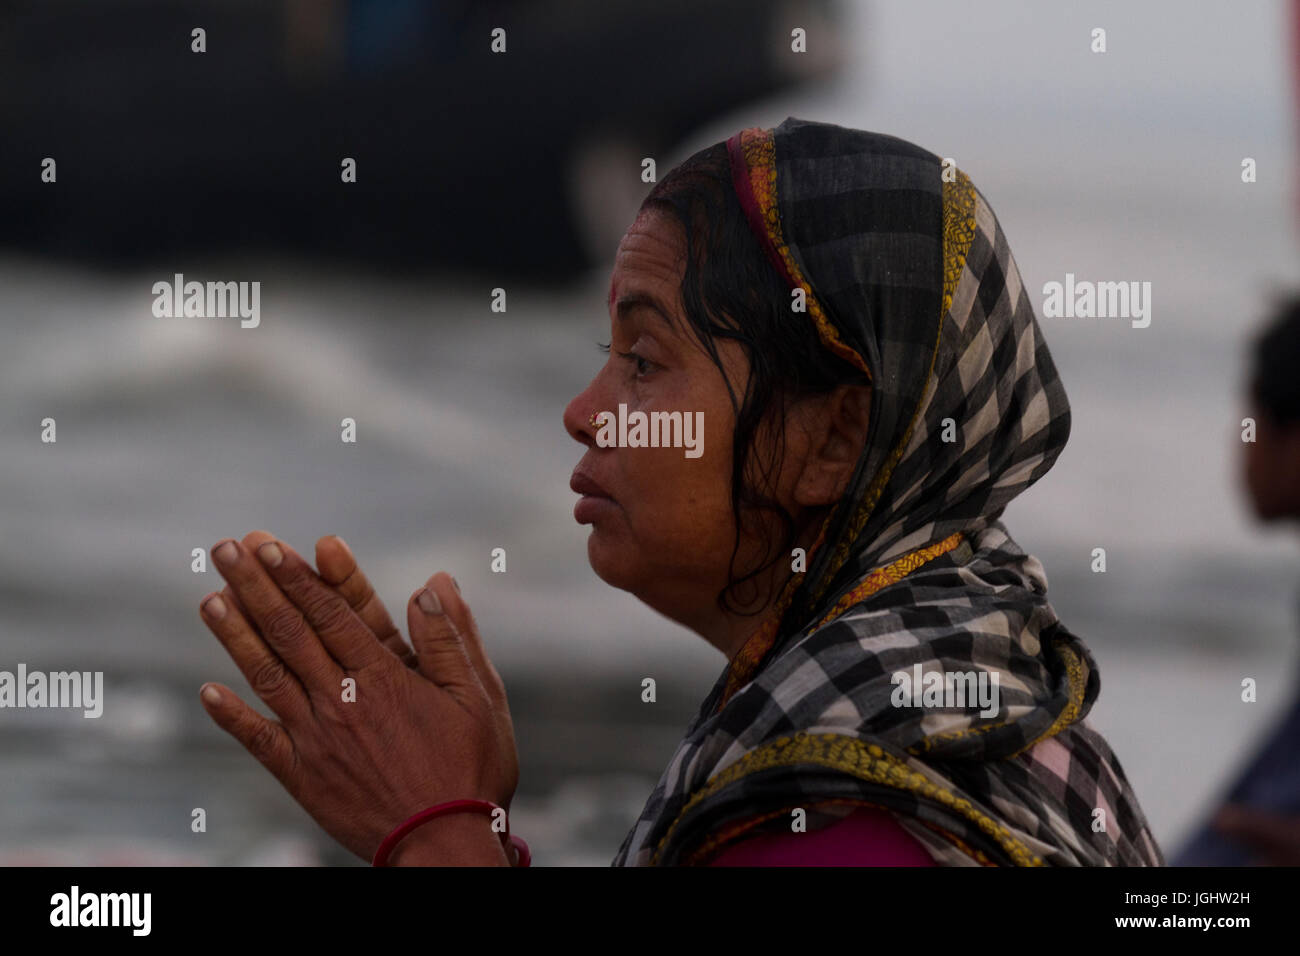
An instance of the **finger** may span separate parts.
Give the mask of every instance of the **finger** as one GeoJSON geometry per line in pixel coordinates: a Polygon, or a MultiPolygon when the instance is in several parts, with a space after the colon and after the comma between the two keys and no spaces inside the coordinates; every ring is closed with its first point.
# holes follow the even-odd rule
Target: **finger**
{"type": "Polygon", "coordinates": [[[418,669],[426,677],[450,693],[456,694],[481,692],[482,688],[455,623],[443,610],[453,590],[448,577],[444,573],[431,578],[429,584],[412,595],[408,605],[408,621],[414,649],[418,659],[418,669]]]}
{"type": "Polygon", "coordinates": [[[210,594],[201,602],[200,613],[205,623],[223,645],[254,691],[282,719],[290,722],[308,715],[311,709],[306,690],[298,679],[271,650],[249,623],[240,610],[225,600],[225,594],[210,594]]]}
{"type": "Polygon", "coordinates": [[[444,602],[444,610],[452,620],[461,636],[468,656],[477,673],[481,683],[493,698],[505,702],[504,684],[487,654],[475,619],[454,578],[447,576],[452,586],[450,600],[444,602]]]}
{"type": "MultiPolygon", "coordinates": [[[[390,651],[404,664],[413,669],[417,667],[417,658],[401,633],[393,624],[386,608],[356,564],[351,551],[339,536],[327,536],[318,541],[316,547],[317,565],[321,579],[338,590],[361,619],[390,651]]],[[[245,546],[254,552],[262,543],[275,540],[274,536],[264,531],[253,531],[242,539],[245,546]]],[[[249,617],[231,588],[227,585],[221,593],[223,597],[249,617]]]]}
{"type": "Polygon", "coordinates": [[[251,627],[251,620],[246,608],[244,608],[238,597],[231,588],[227,584],[219,594],[233,606],[249,621],[251,627]]]}
{"type": "Polygon", "coordinates": [[[308,624],[301,611],[285,594],[245,545],[229,538],[212,549],[214,562],[238,598],[249,620],[272,650],[309,690],[326,686],[336,687],[341,673],[337,664],[308,624]]]}
{"type": "MultiPolygon", "coordinates": [[[[242,542],[251,554],[258,547],[267,540],[274,540],[274,536],[263,530],[255,530],[244,536],[242,542]]],[[[251,616],[239,600],[233,589],[228,585],[223,588],[221,593],[223,597],[237,608],[244,616],[246,620],[251,622],[251,616]]]]}
{"type": "Polygon", "coordinates": [[[255,554],[272,579],[301,612],[308,625],[334,660],[350,671],[360,670],[384,659],[385,651],[370,628],[364,624],[341,594],[323,581],[299,554],[282,541],[273,540],[262,543],[255,554]]]}
{"type": "Polygon", "coordinates": [[[386,608],[359,567],[348,545],[337,534],[321,538],[316,544],[316,565],[321,579],[339,591],[354,611],[376,636],[380,642],[409,666],[416,666],[416,657],[400,632],[395,626],[386,608]]]}
{"type": "Polygon", "coordinates": [[[201,688],[200,698],[207,712],[220,727],[234,737],[280,781],[285,783],[293,771],[295,760],[295,750],[288,734],[280,724],[263,717],[231,691],[220,684],[208,683],[201,688]]]}

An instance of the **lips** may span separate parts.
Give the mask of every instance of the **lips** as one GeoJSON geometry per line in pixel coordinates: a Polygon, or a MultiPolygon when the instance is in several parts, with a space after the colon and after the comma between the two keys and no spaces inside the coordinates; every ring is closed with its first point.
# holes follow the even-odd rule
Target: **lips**
{"type": "Polygon", "coordinates": [[[592,478],[576,468],[571,477],[570,486],[571,490],[585,497],[592,497],[613,500],[612,496],[592,478]]]}

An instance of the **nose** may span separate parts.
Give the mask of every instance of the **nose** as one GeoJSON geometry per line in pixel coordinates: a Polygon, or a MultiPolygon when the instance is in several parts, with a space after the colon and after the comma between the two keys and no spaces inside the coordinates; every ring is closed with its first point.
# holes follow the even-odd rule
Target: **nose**
{"type": "Polygon", "coordinates": [[[599,409],[595,393],[598,376],[567,405],[563,417],[564,425],[570,436],[583,445],[590,447],[595,444],[595,431],[590,419],[599,409]]]}

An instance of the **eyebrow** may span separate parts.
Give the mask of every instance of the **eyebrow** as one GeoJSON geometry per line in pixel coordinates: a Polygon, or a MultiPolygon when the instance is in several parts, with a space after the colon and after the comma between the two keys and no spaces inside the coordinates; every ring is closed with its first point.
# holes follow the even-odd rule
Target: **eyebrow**
{"type": "Polygon", "coordinates": [[[649,308],[660,316],[670,327],[674,327],[674,322],[666,309],[657,299],[646,293],[634,292],[619,298],[615,306],[616,315],[620,319],[624,319],[632,311],[638,308],[649,308]]]}

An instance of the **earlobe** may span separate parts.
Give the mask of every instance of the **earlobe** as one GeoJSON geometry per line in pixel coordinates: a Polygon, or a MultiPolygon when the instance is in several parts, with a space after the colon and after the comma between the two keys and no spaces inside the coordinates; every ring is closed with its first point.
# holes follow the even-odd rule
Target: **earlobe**
{"type": "Polygon", "coordinates": [[[838,464],[819,458],[814,458],[806,464],[795,490],[795,500],[802,507],[815,507],[832,504],[842,496],[851,471],[838,464]]]}

